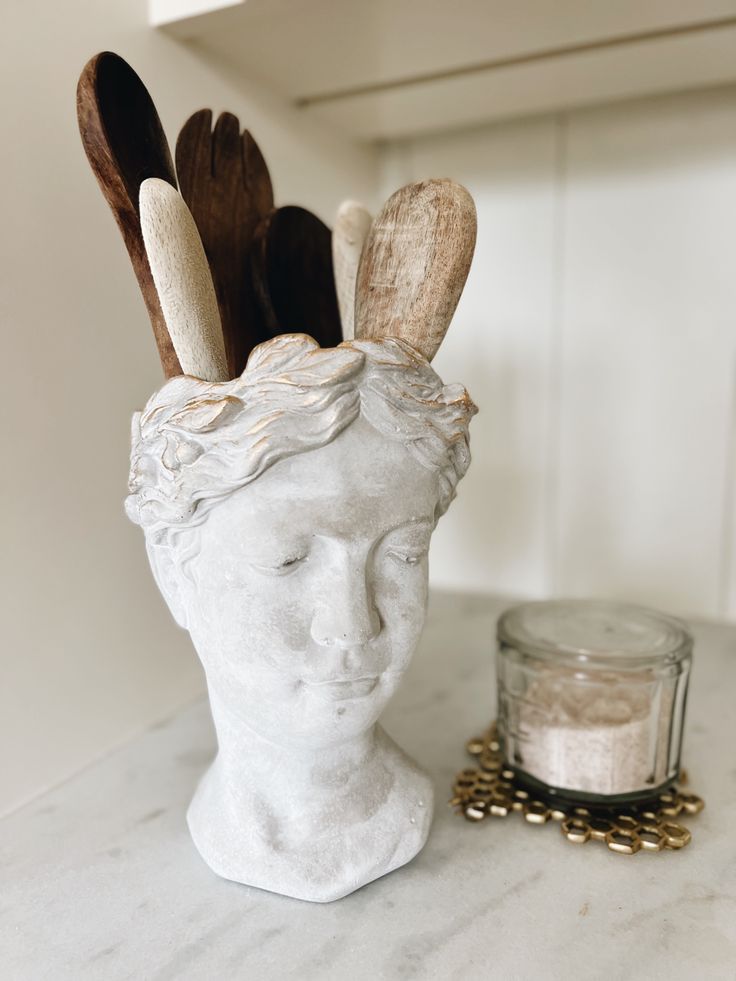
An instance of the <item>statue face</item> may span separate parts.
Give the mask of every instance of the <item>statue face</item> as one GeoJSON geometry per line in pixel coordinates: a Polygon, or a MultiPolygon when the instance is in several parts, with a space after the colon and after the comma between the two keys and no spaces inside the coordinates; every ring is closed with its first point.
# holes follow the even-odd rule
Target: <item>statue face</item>
{"type": "Polygon", "coordinates": [[[283,460],[214,508],[196,532],[200,537],[200,551],[187,567],[191,578],[178,573],[190,632],[217,701],[252,730],[279,744],[310,747],[339,743],[369,728],[376,720],[401,680],[422,631],[427,601],[427,554],[438,497],[438,474],[423,467],[399,440],[388,439],[359,418],[328,445],[283,460]]]}

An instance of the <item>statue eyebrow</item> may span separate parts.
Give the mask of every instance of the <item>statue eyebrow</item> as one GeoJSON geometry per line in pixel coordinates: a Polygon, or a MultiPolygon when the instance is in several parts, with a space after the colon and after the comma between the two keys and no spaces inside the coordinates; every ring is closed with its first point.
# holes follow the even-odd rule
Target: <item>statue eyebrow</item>
{"type": "Polygon", "coordinates": [[[384,535],[390,534],[391,532],[406,528],[415,527],[426,524],[431,526],[434,522],[433,516],[428,515],[417,518],[411,518],[406,521],[397,524],[387,529],[384,533],[384,535]]]}

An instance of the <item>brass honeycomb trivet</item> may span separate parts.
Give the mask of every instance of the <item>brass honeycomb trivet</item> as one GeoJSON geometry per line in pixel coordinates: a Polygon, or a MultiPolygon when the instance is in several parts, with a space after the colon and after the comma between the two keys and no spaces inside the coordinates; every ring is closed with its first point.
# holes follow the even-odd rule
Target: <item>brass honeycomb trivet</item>
{"type": "MultiPolygon", "coordinates": [[[[505,817],[512,812],[519,812],[530,825],[542,825],[551,820],[559,822],[562,833],[571,843],[581,844],[591,840],[603,842],[615,853],[632,855],[640,851],[655,851],[681,849],[691,842],[691,831],[674,820],[681,814],[695,815],[703,809],[704,801],[695,795],[686,793],[675,787],[645,803],[613,808],[588,803],[577,806],[573,803],[535,797],[503,759],[494,723],[483,736],[469,740],[466,746],[468,752],[478,760],[478,766],[461,770],[456,779],[450,804],[469,821],[478,822],[487,817],[505,817]]],[[[686,775],[680,773],[681,782],[686,782],[686,775]]]]}

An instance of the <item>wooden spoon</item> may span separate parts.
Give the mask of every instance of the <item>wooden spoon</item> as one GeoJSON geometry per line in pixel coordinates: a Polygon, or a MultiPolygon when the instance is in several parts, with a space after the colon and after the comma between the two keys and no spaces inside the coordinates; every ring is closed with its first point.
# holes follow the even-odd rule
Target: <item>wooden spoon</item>
{"type": "Polygon", "coordinates": [[[307,209],[295,206],[285,206],[274,211],[259,226],[256,232],[252,254],[252,271],[255,290],[270,336],[294,332],[308,333],[323,347],[333,347],[341,342],[342,336],[332,260],[330,229],[307,209]]]}
{"type": "Polygon", "coordinates": [[[142,184],[140,194],[140,211],[142,231],[149,262],[168,330],[184,373],[209,381],[223,381],[229,378],[218,307],[209,267],[195,222],[180,193],[168,183],[159,179],[147,179],[142,184]]]}
{"type": "Polygon", "coordinates": [[[124,60],[112,52],[102,52],[91,59],[82,71],[77,88],[77,113],[82,142],[90,164],[120,229],[149,314],[164,373],[167,378],[181,373],[181,368],[168,333],[147,259],[140,224],[138,206],[140,186],[146,178],[157,177],[176,187],[174,168],[166,138],[152,99],[138,76],[124,60]]]}
{"type": "Polygon", "coordinates": [[[431,361],[443,339],[462,292],[471,264],[476,238],[476,213],[473,199],[465,188],[449,179],[432,179],[407,185],[391,195],[374,221],[365,243],[359,266],[356,291],[355,334],[357,338],[399,337],[405,340],[431,361]]]}
{"type": "Polygon", "coordinates": [[[332,252],[337,296],[344,339],[354,338],[354,315],[357,272],[362,249],[372,223],[372,216],[361,204],[349,200],[342,203],[339,207],[332,235],[332,252]]]}
{"type": "Polygon", "coordinates": [[[251,349],[269,336],[254,298],[249,266],[249,255],[254,231],[259,222],[273,210],[273,190],[267,167],[259,148],[247,130],[241,134],[238,118],[230,113],[221,113],[212,131],[212,112],[207,108],[193,114],[183,126],[176,144],[176,164],[182,194],[194,218],[210,263],[221,319],[230,377],[237,377],[242,373],[251,349]]]}

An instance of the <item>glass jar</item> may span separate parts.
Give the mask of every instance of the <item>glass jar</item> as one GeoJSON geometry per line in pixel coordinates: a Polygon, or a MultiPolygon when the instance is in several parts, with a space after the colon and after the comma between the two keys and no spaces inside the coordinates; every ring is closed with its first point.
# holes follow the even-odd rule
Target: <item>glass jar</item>
{"type": "Polygon", "coordinates": [[[678,775],[688,679],[691,665],[692,639],[685,626],[673,618],[635,606],[613,602],[576,600],[526,603],[506,611],[499,620],[497,664],[498,696],[498,732],[505,758],[521,778],[546,793],[570,799],[620,803],[646,799],[666,790],[678,775]]]}

